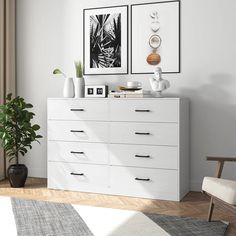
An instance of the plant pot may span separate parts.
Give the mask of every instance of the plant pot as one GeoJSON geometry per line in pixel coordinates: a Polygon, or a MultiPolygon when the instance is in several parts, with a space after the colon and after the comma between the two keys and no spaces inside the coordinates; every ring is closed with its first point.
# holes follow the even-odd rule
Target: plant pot
{"type": "Polygon", "coordinates": [[[76,78],[78,77],[74,78],[75,94],[75,98],[82,98],[84,97],[85,87],[85,82],[83,77],[81,78],[76,78]]]}
{"type": "Polygon", "coordinates": [[[74,85],[73,78],[65,78],[65,80],[63,90],[63,96],[66,98],[73,98],[75,94],[74,93],[74,85]]]}
{"type": "Polygon", "coordinates": [[[7,173],[11,187],[17,188],[24,187],[28,174],[28,170],[27,167],[23,164],[13,164],[15,165],[10,165],[8,168],[7,173]]]}

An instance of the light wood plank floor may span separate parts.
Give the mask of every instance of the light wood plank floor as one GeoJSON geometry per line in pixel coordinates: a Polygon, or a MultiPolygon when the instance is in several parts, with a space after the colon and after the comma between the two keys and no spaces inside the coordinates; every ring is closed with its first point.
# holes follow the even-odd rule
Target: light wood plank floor
{"type": "MultiPolygon", "coordinates": [[[[206,219],[208,208],[209,198],[201,193],[197,192],[190,192],[181,202],[177,202],[158,200],[153,200],[134,198],[119,196],[104,195],[91,193],[86,193],[66,191],[52,190],[47,189],[47,183],[46,179],[34,178],[28,178],[25,188],[10,188],[8,181],[0,181],[0,196],[12,196],[27,199],[43,200],[50,201],[68,203],[89,205],[112,208],[136,210],[146,212],[153,212],[161,214],[192,217],[206,219]]],[[[227,236],[236,236],[236,214],[228,211],[216,205],[214,212],[213,217],[214,220],[223,220],[228,221],[231,223],[227,231],[227,236]]]]}

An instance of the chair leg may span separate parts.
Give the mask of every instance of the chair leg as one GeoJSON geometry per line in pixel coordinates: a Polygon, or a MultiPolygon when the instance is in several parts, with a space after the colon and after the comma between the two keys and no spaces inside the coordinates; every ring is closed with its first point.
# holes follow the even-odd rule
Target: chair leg
{"type": "Polygon", "coordinates": [[[210,222],[212,218],[212,215],[214,207],[213,197],[211,197],[209,208],[208,213],[208,222],[210,222]]]}

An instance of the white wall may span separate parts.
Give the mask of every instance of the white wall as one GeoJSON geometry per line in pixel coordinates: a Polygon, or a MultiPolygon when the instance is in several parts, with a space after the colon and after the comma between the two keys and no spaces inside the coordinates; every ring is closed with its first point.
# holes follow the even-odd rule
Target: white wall
{"type": "MultiPolygon", "coordinates": [[[[199,189],[203,176],[208,175],[213,175],[215,164],[205,162],[205,155],[211,155],[236,156],[236,72],[235,67],[236,45],[235,20],[236,0],[181,0],[181,74],[164,75],[171,81],[171,87],[168,92],[172,95],[189,97],[191,104],[191,186],[193,190],[199,189]]],[[[54,67],[62,68],[69,75],[74,75],[74,69],[73,60],[82,58],[82,8],[149,2],[146,0],[136,0],[130,1],[116,0],[17,0],[17,92],[35,105],[36,120],[42,127],[41,132],[44,137],[40,146],[36,144],[25,160],[31,176],[46,177],[46,105],[47,97],[59,97],[62,93],[63,79],[53,79],[51,73],[54,67]]],[[[117,84],[123,84],[129,79],[141,81],[146,89],[150,89],[148,79],[150,75],[128,75],[126,76],[104,76],[86,77],[86,84],[99,84],[106,83],[114,87],[117,84]]],[[[225,169],[224,176],[236,179],[235,164],[227,164],[225,169]]]]}

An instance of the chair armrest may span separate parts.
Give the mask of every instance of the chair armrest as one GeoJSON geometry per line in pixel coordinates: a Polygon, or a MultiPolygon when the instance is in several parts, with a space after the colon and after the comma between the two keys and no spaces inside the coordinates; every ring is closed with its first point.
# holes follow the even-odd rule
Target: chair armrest
{"type": "Polygon", "coordinates": [[[216,178],[220,178],[221,176],[224,164],[225,161],[236,162],[236,158],[232,157],[208,157],[210,156],[206,157],[206,160],[209,161],[217,161],[217,166],[216,170],[215,175],[216,178]]]}
{"type": "Polygon", "coordinates": [[[224,162],[227,161],[236,162],[236,157],[213,157],[210,156],[206,157],[206,160],[211,161],[220,161],[224,162]]]}

